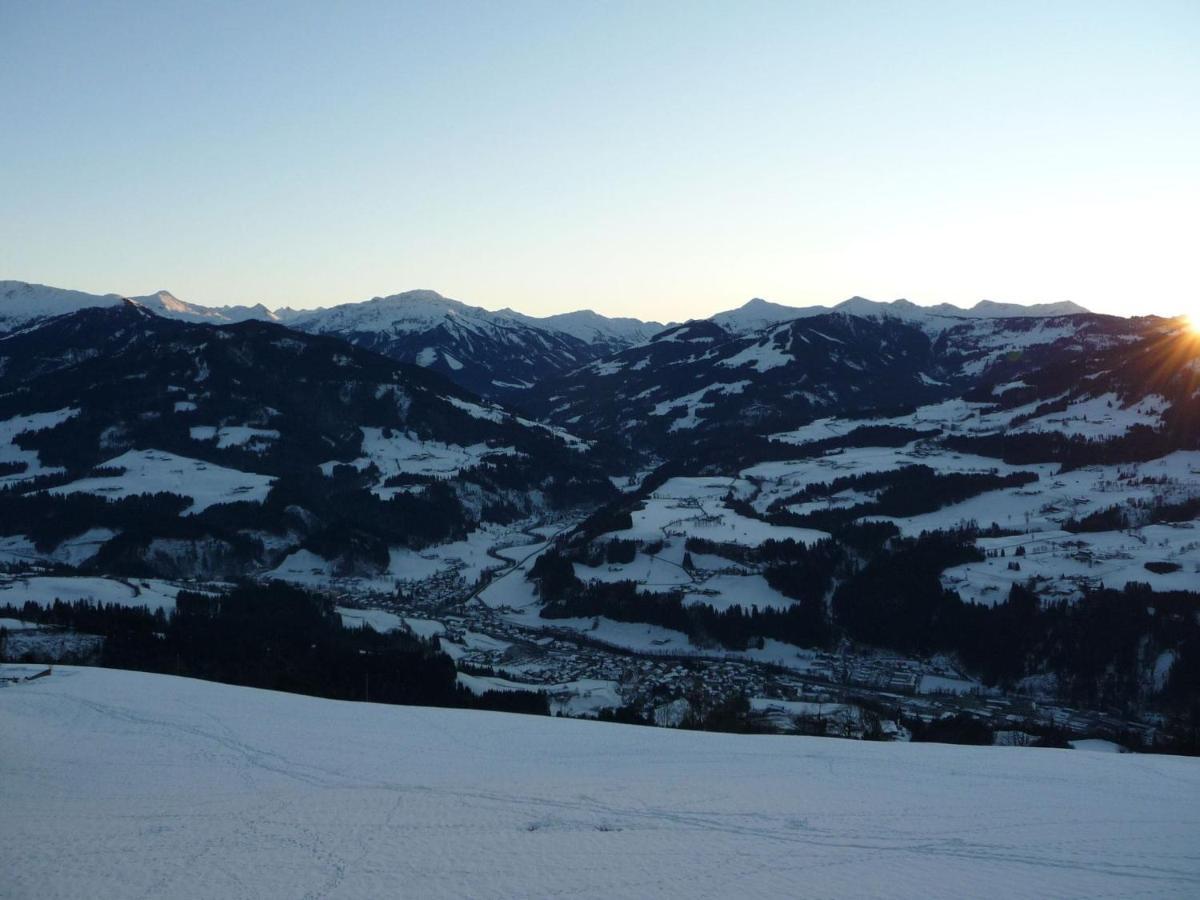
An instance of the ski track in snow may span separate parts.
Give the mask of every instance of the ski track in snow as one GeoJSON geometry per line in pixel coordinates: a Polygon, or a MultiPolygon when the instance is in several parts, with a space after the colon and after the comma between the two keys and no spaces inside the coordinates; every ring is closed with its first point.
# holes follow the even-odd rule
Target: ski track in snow
{"type": "Polygon", "coordinates": [[[140,673],[62,667],[51,678],[0,690],[0,851],[6,897],[413,897],[1038,896],[1194,896],[1200,893],[1200,856],[1195,839],[1200,821],[1200,762],[1191,759],[1045,750],[864,743],[824,738],[718,735],[478,712],[334,702],[140,673]]]}

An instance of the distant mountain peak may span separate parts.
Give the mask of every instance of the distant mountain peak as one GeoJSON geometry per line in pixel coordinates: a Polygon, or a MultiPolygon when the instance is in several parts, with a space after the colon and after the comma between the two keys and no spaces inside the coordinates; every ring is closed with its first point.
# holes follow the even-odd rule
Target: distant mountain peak
{"type": "Polygon", "coordinates": [[[993,301],[984,299],[977,302],[969,311],[972,314],[989,317],[1054,316],[1088,314],[1090,310],[1071,301],[1064,301],[1026,305],[993,301]]]}
{"type": "Polygon", "coordinates": [[[455,305],[466,305],[459,301],[448,298],[433,289],[414,289],[388,295],[378,295],[365,302],[376,303],[447,303],[455,305]]]}

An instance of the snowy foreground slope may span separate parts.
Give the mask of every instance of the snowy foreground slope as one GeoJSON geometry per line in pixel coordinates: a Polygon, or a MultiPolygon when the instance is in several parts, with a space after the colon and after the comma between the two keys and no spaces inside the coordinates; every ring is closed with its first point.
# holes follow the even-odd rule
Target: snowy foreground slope
{"type": "Polygon", "coordinates": [[[769,736],[729,736],[477,712],[353,704],[121,671],[61,668],[43,680],[0,688],[0,890],[4,897],[348,897],[1055,896],[1195,896],[1200,893],[1200,762],[1189,759],[1067,751],[890,744],[769,736]]]}

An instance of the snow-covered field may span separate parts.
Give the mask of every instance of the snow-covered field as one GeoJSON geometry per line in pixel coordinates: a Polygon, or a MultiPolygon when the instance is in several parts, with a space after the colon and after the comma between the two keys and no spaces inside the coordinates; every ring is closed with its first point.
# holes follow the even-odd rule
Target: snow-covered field
{"type": "Polygon", "coordinates": [[[536,527],[526,522],[508,526],[485,523],[461,540],[432,546],[419,551],[401,547],[390,548],[388,571],[376,577],[343,578],[337,575],[332,563],[307,550],[296,550],[265,576],[317,589],[336,587],[360,593],[392,593],[399,584],[422,581],[449,571],[456,572],[466,584],[475,584],[485,571],[503,568],[506,564],[491,553],[512,560],[521,558],[544,544],[521,546],[529,541],[529,533],[522,529],[536,527]]]}
{"type": "Polygon", "coordinates": [[[11,898],[198,897],[831,897],[1195,896],[1200,893],[1200,760],[1094,752],[872,743],[817,738],[719,735],[478,712],[341,703],[138,673],[61,667],[50,678],[0,688],[0,893],[11,898]]]}
{"type": "Polygon", "coordinates": [[[780,540],[793,539],[801,543],[812,543],[829,535],[817,530],[776,526],[740,515],[724,506],[723,499],[726,495],[745,496],[753,487],[743,479],[682,477],[670,479],[645,500],[641,508],[632,512],[632,527],[615,533],[615,537],[652,541],[668,538],[690,536],[718,542],[757,546],[769,539],[780,540]]]}
{"type": "Polygon", "coordinates": [[[18,564],[38,562],[48,560],[74,566],[80,565],[91,559],[107,541],[116,536],[118,532],[105,528],[92,528],[81,534],[63,541],[49,553],[39,551],[30,539],[23,535],[12,535],[0,537],[0,563],[18,564]]]}
{"type": "Polygon", "coordinates": [[[249,473],[162,451],[152,450],[131,450],[102,464],[102,468],[122,470],[121,474],[85,478],[49,490],[53,494],[90,493],[114,499],[141,494],[168,492],[191,498],[194,503],[183,514],[198,513],[215,504],[239,502],[263,503],[274,479],[264,475],[249,473]]]}
{"type": "Polygon", "coordinates": [[[55,411],[14,417],[0,422],[0,464],[24,464],[24,469],[19,472],[0,476],[0,486],[10,485],[37,476],[62,472],[61,468],[43,466],[37,452],[23,449],[14,443],[14,439],[23,434],[54,428],[77,415],[80,410],[68,408],[55,411]]]}
{"type": "MultiPolygon", "coordinates": [[[[384,487],[382,483],[387,477],[403,474],[448,477],[479,464],[484,458],[517,454],[514,447],[491,448],[482,443],[466,446],[419,439],[409,433],[371,427],[362,427],[362,456],[349,464],[361,470],[373,464],[378,468],[381,474],[380,484],[372,490],[382,498],[389,499],[408,487],[384,487]]],[[[341,462],[332,461],[321,464],[322,471],[328,476],[341,462]]],[[[456,405],[465,405],[460,400],[456,405]]]]}
{"type": "Polygon", "coordinates": [[[217,449],[225,449],[233,447],[245,447],[255,452],[261,452],[269,447],[271,443],[280,439],[280,431],[273,429],[265,429],[242,425],[243,426],[194,426],[190,428],[190,438],[199,442],[216,441],[217,449]]]}
{"type": "Polygon", "coordinates": [[[174,609],[180,586],[158,579],[122,579],[98,577],[1,575],[0,580],[0,605],[11,605],[19,607],[30,601],[42,607],[51,607],[56,599],[70,604],[80,600],[95,604],[111,604],[134,607],[146,607],[152,611],[160,609],[169,612],[174,609]]]}
{"type": "Polygon", "coordinates": [[[1153,525],[1131,530],[1074,534],[1058,531],[979,539],[975,544],[984,551],[1003,551],[1005,555],[946,569],[942,576],[944,585],[958,591],[962,599],[990,605],[1006,600],[1012,583],[1026,584],[1031,578],[1040,594],[1058,599],[1076,599],[1086,586],[1122,588],[1129,582],[1147,583],[1157,591],[1196,590],[1200,582],[1200,528],[1193,521],[1169,525],[1153,525]],[[1151,571],[1145,564],[1166,563],[1179,567],[1171,572],[1151,571]],[[1024,549],[1024,555],[1016,557],[1017,548],[1024,549]]]}
{"type": "MultiPolygon", "coordinates": [[[[1126,407],[1114,393],[1073,399],[1064,411],[1032,417],[1040,406],[1064,399],[1065,395],[1034,401],[1022,406],[1002,410],[994,404],[953,399],[920,407],[911,413],[899,416],[866,420],[831,417],[818,419],[794,430],[773,435],[776,441],[803,444],[846,434],[861,426],[891,426],[923,429],[938,428],[948,433],[985,434],[1009,430],[1020,432],[1044,432],[1055,431],[1068,435],[1098,438],[1119,436],[1128,432],[1132,426],[1141,425],[1157,428],[1162,425],[1162,413],[1167,403],[1160,395],[1150,395],[1126,407]],[[1024,421],[1013,427],[1013,421],[1019,418],[1024,421]]],[[[997,387],[997,397],[1009,389],[1025,386],[1021,381],[997,387]]]]}
{"type": "MultiPolygon", "coordinates": [[[[1156,501],[1179,502],[1200,495],[1200,451],[1179,451],[1151,461],[1110,466],[1089,466],[1066,472],[1057,472],[1057,464],[1024,465],[1020,470],[1039,472],[1039,481],[1027,485],[988,492],[930,513],[894,520],[904,534],[915,535],[928,530],[951,528],[963,523],[976,522],[984,527],[994,523],[1006,529],[1036,532],[1057,529],[1071,517],[1080,517],[1115,506],[1131,507],[1135,504],[1150,504],[1156,501]]],[[[927,464],[942,472],[954,470],[940,459],[931,459],[927,464]]]]}

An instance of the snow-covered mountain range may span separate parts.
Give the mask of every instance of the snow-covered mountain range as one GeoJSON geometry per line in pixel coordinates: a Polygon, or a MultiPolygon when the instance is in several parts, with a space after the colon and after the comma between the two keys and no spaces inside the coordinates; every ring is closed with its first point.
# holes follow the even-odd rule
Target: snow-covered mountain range
{"type": "Polygon", "coordinates": [[[794,307],[758,298],[752,299],[740,307],[712,315],[709,319],[731,333],[748,334],[785,321],[824,315],[836,312],[871,318],[893,318],[918,324],[934,333],[952,327],[963,319],[986,319],[1058,317],[1089,313],[1087,309],[1070,301],[1024,305],[983,300],[968,309],[945,303],[923,307],[904,299],[887,302],[875,301],[856,296],[832,306],[819,305],[803,307],[794,307]]]}
{"type": "MultiPolygon", "coordinates": [[[[161,316],[183,321],[228,324],[248,320],[277,322],[307,333],[337,336],[397,360],[428,367],[479,394],[501,400],[516,400],[536,384],[648,341],[671,324],[628,318],[608,317],[587,309],[537,318],[509,308],[493,311],[451,299],[431,290],[417,290],[311,310],[269,309],[263,305],[210,307],[182,301],[166,290],[129,299],[161,316]]],[[[855,297],[833,306],[792,307],[757,299],[708,319],[732,335],[749,335],[782,322],[839,312],[864,318],[898,320],[917,325],[934,337],[969,320],[1060,317],[1088,312],[1072,302],[1024,306],[983,301],[968,310],[946,304],[925,308],[904,300],[883,303],[855,297]]],[[[0,282],[0,333],[84,308],[117,305],[123,298],[117,294],[94,294],[14,281],[0,282]]]]}
{"type": "Polygon", "coordinates": [[[280,317],[262,305],[211,307],[185,302],[164,289],[144,296],[126,297],[116,293],[98,294],[12,280],[0,282],[0,333],[26,326],[45,319],[90,308],[119,306],[126,298],[161,316],[182,321],[226,324],[248,320],[281,321],[280,317]]]}
{"type": "MultiPolygon", "coordinates": [[[[268,309],[263,305],[210,307],[188,303],[165,291],[127,299],[168,319],[224,325],[248,320],[273,321],[307,333],[337,336],[400,361],[427,367],[484,396],[503,397],[522,392],[541,379],[564,372],[648,338],[662,329],[662,324],[627,318],[608,318],[587,309],[540,318],[509,310],[491,311],[450,299],[430,290],[417,290],[314,310],[268,309]]],[[[0,282],[0,333],[83,308],[118,306],[123,298],[116,294],[94,294],[20,282],[0,282]]]]}
{"type": "Polygon", "coordinates": [[[545,378],[566,372],[641,340],[661,329],[661,325],[628,319],[609,319],[588,310],[538,319],[508,309],[495,312],[462,303],[428,290],[418,290],[294,315],[286,323],[291,327],[314,334],[334,335],[397,360],[429,368],[482,395],[501,398],[520,394],[545,378]]]}

